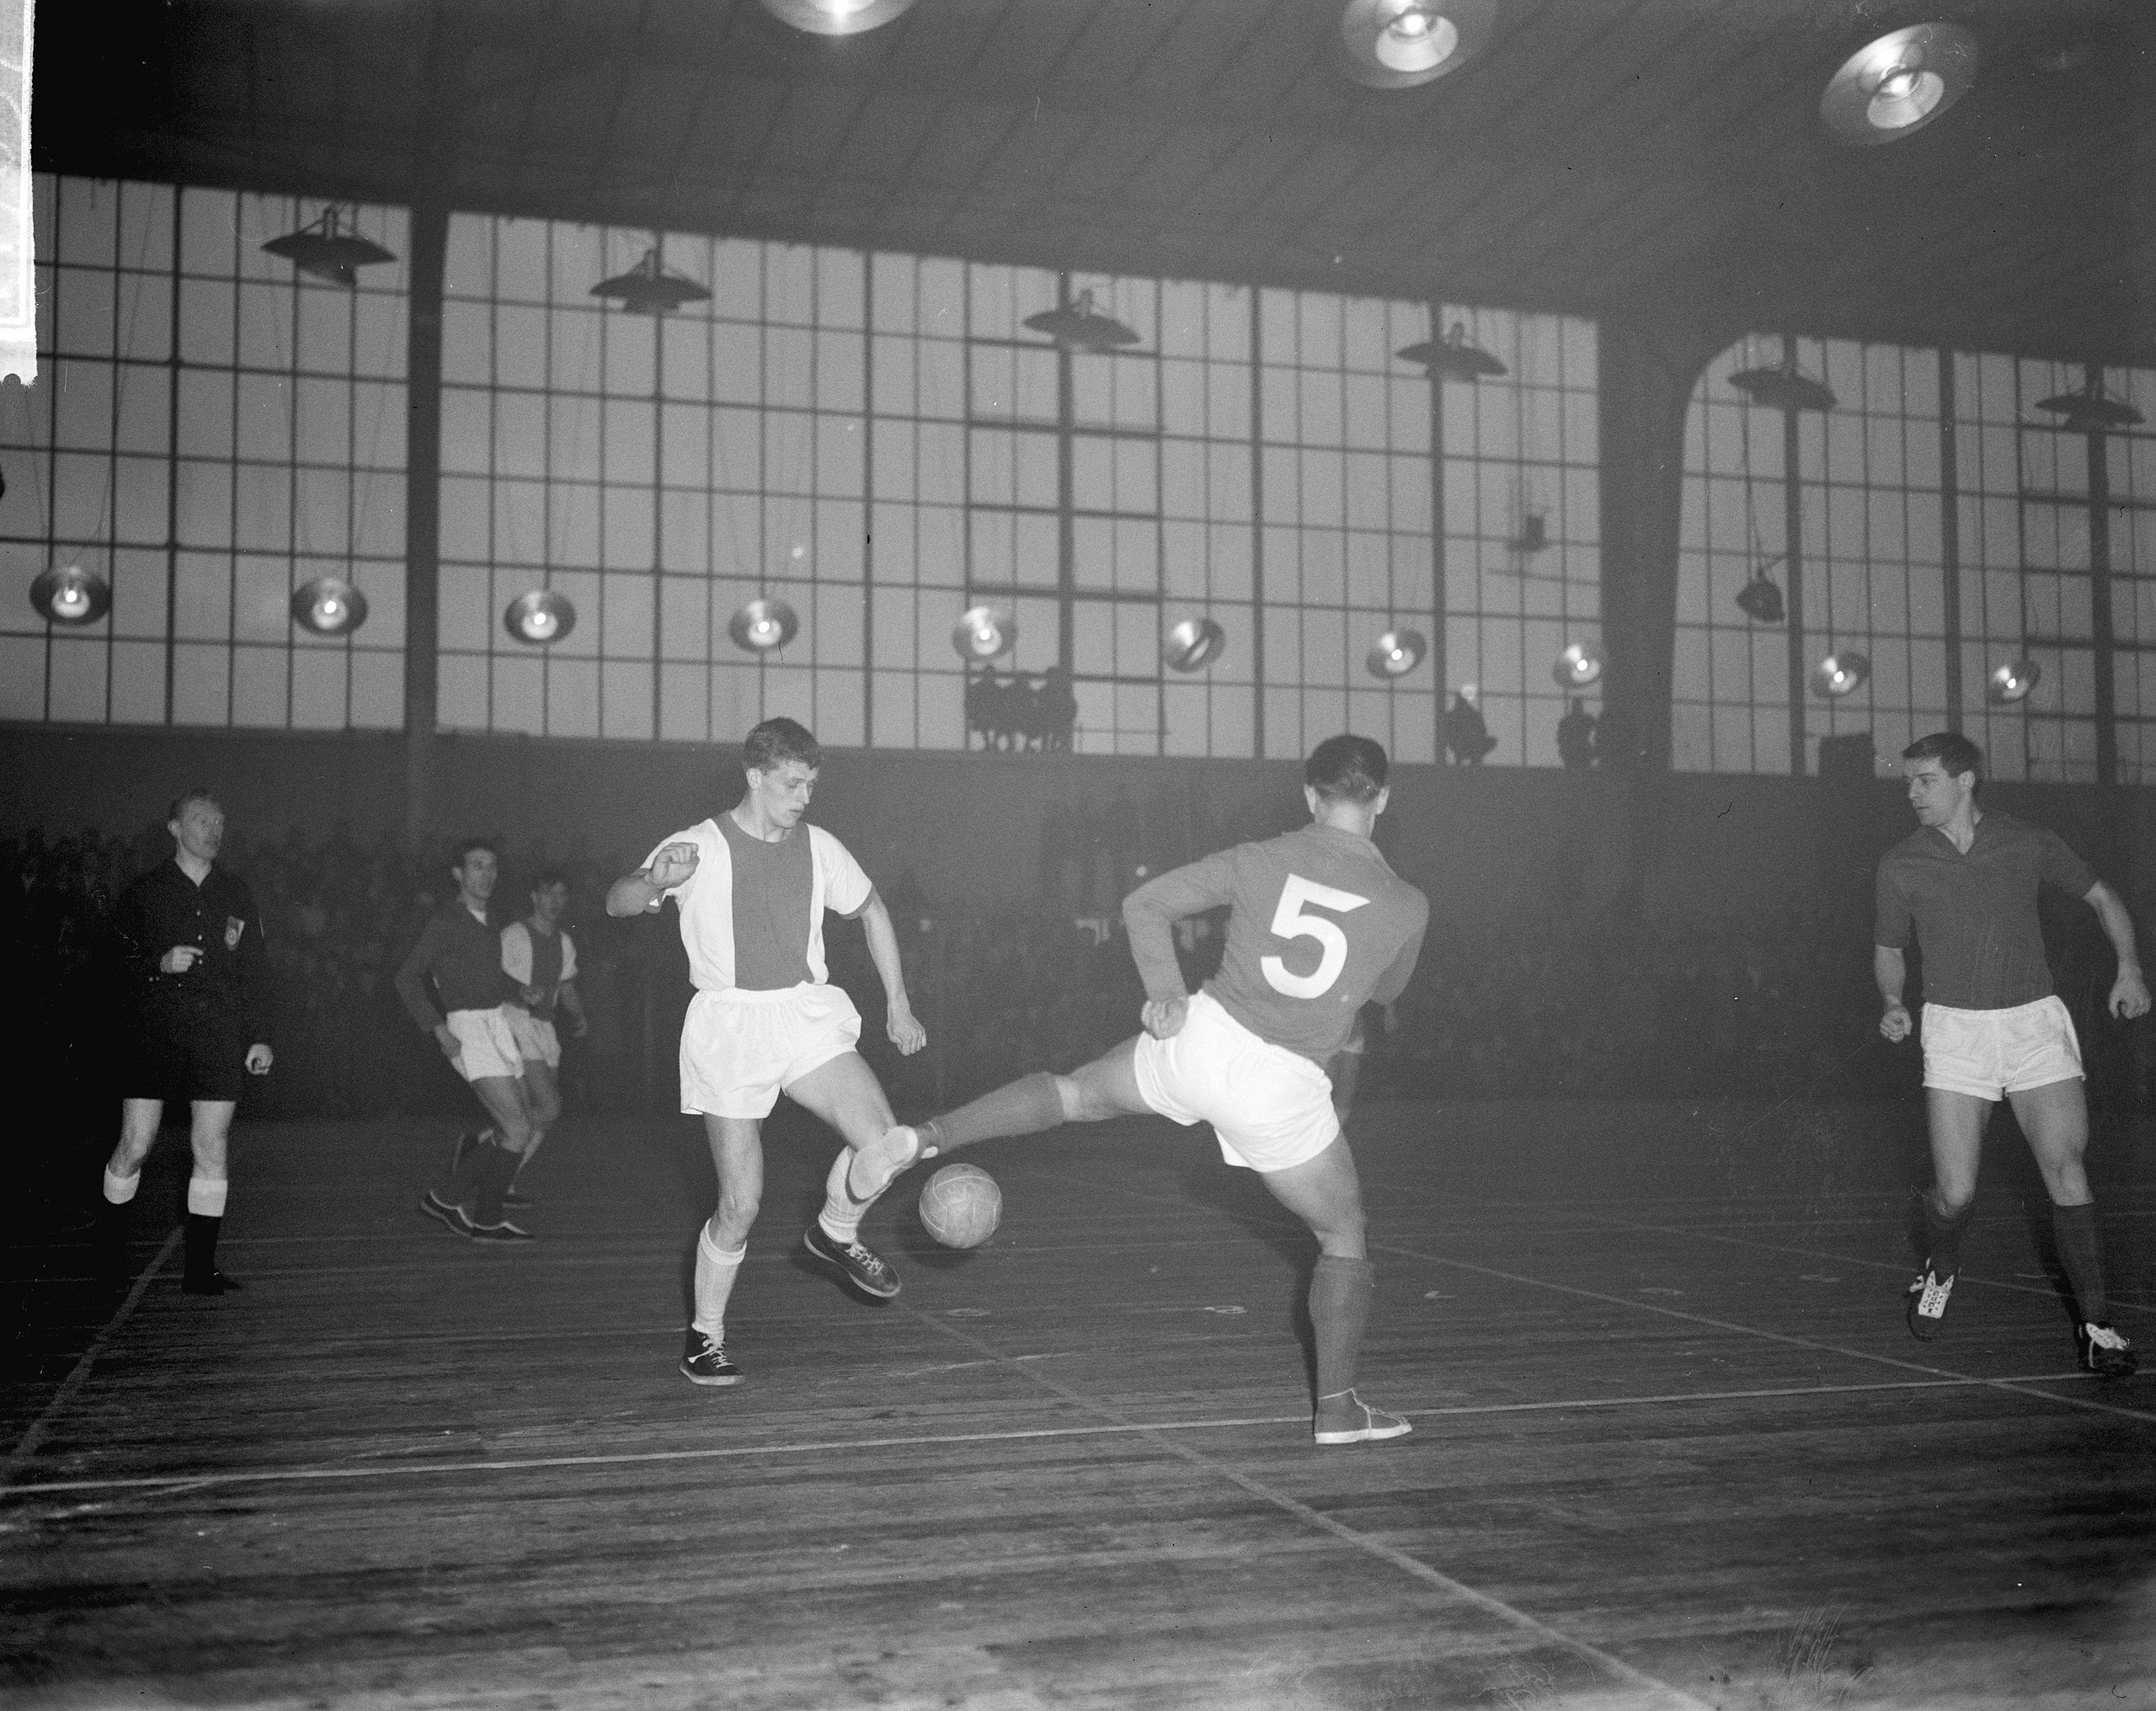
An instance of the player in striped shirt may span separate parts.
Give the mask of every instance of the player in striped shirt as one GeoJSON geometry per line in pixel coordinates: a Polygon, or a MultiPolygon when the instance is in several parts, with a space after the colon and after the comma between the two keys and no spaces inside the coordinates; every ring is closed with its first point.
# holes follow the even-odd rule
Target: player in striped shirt
{"type": "Polygon", "coordinates": [[[1386,753],[1374,740],[1342,735],[1321,743],[1305,763],[1310,826],[1270,840],[1244,844],[1162,875],[1130,894],[1123,905],[1133,954],[1146,988],[1141,1032],[1066,1077],[1038,1072],[918,1126],[897,1127],[852,1162],[850,1191],[878,1194],[908,1165],[979,1142],[1132,1113],[1158,1112],[1182,1124],[1210,1122],[1226,1162],[1257,1170],[1271,1193],[1310,1227],[1321,1247],[1307,1298],[1318,1350],[1314,1439],[1325,1445],[1397,1437],[1410,1422],[1360,1401],[1353,1385],[1375,1275],[1367,1253],[1358,1175],[1333,1105],[1325,1065],[1349,1039],[1364,1005],[1396,1000],[1412,973],[1428,917],[1427,899],[1394,873],[1370,836],[1388,801],[1386,753]],[[1173,922],[1225,903],[1230,910],[1222,967],[1198,994],[1187,994],[1173,948],[1173,922]]]}

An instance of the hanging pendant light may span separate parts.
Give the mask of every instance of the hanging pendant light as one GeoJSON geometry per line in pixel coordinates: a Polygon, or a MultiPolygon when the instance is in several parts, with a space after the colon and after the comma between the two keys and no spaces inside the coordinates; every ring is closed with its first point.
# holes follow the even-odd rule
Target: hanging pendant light
{"type": "Polygon", "coordinates": [[[1941,115],[1973,87],[1979,57],[1977,42],[1967,29],[1948,22],[1915,24],[1881,36],[1851,55],[1829,82],[1820,100],[1821,118],[1833,139],[1852,145],[1877,144],[1910,136],[1941,115]]]}
{"type": "Polygon", "coordinates": [[[1399,679],[1413,671],[1427,655],[1429,648],[1427,637],[1413,628],[1401,628],[1385,631],[1374,640],[1366,657],[1366,668],[1372,676],[1387,681],[1399,679]]]}
{"type": "Polygon", "coordinates": [[[1339,36],[1344,71],[1354,80],[1374,89],[1399,90],[1423,85],[1460,68],[1486,46],[1497,14],[1497,0],[1348,0],[1341,19],[1339,36]]]}
{"type": "Polygon", "coordinates": [[[835,37],[852,36],[874,29],[897,19],[914,4],[915,0],[761,0],[766,10],[782,22],[804,33],[835,37]]]}
{"type": "Polygon", "coordinates": [[[784,648],[798,632],[798,618],[793,609],[783,600],[760,597],[744,603],[731,616],[728,631],[735,645],[748,653],[761,654],[784,648]]]}
{"type": "Polygon", "coordinates": [[[2110,397],[2104,390],[2100,369],[2092,363],[2087,369],[2082,391],[2062,393],[2038,401],[2035,408],[2061,417],[2058,427],[2068,431],[2099,434],[2139,426],[2145,421],[2143,413],[2129,403],[2110,397]]]}
{"type": "Polygon", "coordinates": [[[366,622],[369,605],[364,594],[354,585],[337,577],[315,578],[295,591],[289,604],[293,621],[309,632],[327,637],[344,636],[356,631],[366,622]]]}
{"type": "Polygon", "coordinates": [[[1035,313],[1024,320],[1023,326],[1049,337],[1060,347],[1075,351],[1102,353],[1140,343],[1141,334],[1117,319],[1096,309],[1093,290],[1082,289],[1070,305],[1035,313]]]}
{"type": "Polygon", "coordinates": [[[99,621],[109,609],[112,592],[104,578],[77,564],[51,567],[34,579],[30,588],[30,602],[40,616],[51,623],[77,628],[99,621]]]}
{"type": "Polygon", "coordinates": [[[619,302],[625,312],[658,316],[671,313],[690,302],[708,300],[712,295],[708,289],[691,279],[664,270],[658,247],[648,248],[640,262],[627,272],[606,280],[591,288],[590,295],[619,302]]]}
{"type": "Polygon", "coordinates": [[[1454,322],[1443,340],[1427,340],[1403,348],[1396,354],[1399,358],[1422,365],[1433,382],[1459,381],[1473,382],[1482,378],[1501,376],[1508,371],[1504,363],[1469,338],[1464,324],[1454,322]]]}
{"type": "Polygon", "coordinates": [[[1734,596],[1736,604],[1754,621],[1768,624],[1778,624],[1785,621],[1785,608],[1782,589],[1768,576],[1765,566],[1761,565],[1753,573],[1744,587],[1734,596]]]}
{"type": "Polygon", "coordinates": [[[1996,668],[1989,675],[1986,685],[1986,700],[1993,706],[2009,706],[2025,702],[2042,677],[2040,663],[2025,654],[1996,668]]]}
{"type": "Polygon", "coordinates": [[[1172,626],[1167,632],[1163,650],[1165,664],[1178,673],[1193,673],[1209,666],[1224,651],[1227,638],[1224,627],[1210,618],[1184,619],[1172,626]]]}
{"type": "Polygon", "coordinates": [[[1016,621],[1006,609],[992,604],[981,604],[966,610],[952,632],[953,645],[961,658],[972,664],[989,662],[1012,650],[1018,636],[1016,621]]]}
{"type": "Polygon", "coordinates": [[[504,627],[515,640],[534,646],[547,646],[566,637],[574,626],[577,614],[572,601],[552,589],[542,589],[528,591],[514,600],[504,611],[504,627]]]}
{"type": "Polygon", "coordinates": [[[301,274],[350,288],[356,288],[358,267],[394,260],[394,253],[343,227],[343,213],[333,204],[315,221],[294,232],[263,243],[261,250],[291,261],[301,274]]]}
{"type": "Polygon", "coordinates": [[[1825,699],[1839,699],[1852,694],[1868,680],[1870,668],[1867,656],[1852,650],[1838,650],[1824,656],[1813,669],[1809,680],[1813,694],[1825,699]]]}
{"type": "Polygon", "coordinates": [[[1793,339],[1785,337],[1782,361],[1775,367],[1756,367],[1733,373],[1728,381],[1755,403],[1787,412],[1830,411],[1837,407],[1836,395],[1822,383],[1797,370],[1793,339]]]}
{"type": "Polygon", "coordinates": [[[1599,645],[1591,642],[1570,643],[1561,652],[1552,667],[1552,678],[1561,688],[1574,690],[1588,688],[1598,681],[1604,673],[1604,661],[1599,645]]]}

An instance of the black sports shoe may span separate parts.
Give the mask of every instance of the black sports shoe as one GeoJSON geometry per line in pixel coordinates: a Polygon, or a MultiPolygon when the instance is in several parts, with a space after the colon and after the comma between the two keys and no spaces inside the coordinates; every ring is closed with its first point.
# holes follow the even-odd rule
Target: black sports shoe
{"type": "Polygon", "coordinates": [[[184,1277],[182,1284],[183,1293],[194,1295],[213,1296],[237,1292],[242,1287],[237,1281],[213,1267],[203,1275],[184,1277]]]}
{"type": "Polygon", "coordinates": [[[466,1232],[474,1241],[484,1243],[511,1243],[526,1242],[533,1239],[532,1233],[504,1218],[499,1222],[489,1224],[483,1224],[471,1220],[466,1232]]]}
{"type": "Polygon", "coordinates": [[[691,1326],[687,1334],[686,1346],[679,1369],[691,1383],[703,1386],[728,1386],[738,1383],[740,1376],[737,1368],[726,1356],[721,1343],[691,1326]]]}
{"type": "Polygon", "coordinates": [[[845,1244],[837,1243],[822,1230],[819,1224],[812,1223],[804,1233],[804,1246],[812,1255],[836,1267],[851,1286],[872,1298],[881,1300],[893,1298],[900,1293],[900,1282],[894,1269],[872,1250],[857,1240],[845,1244]]]}
{"type": "Polygon", "coordinates": [[[1957,1273],[1949,1271],[1942,1279],[1927,1263],[1925,1271],[1908,1286],[1907,1314],[1910,1332],[1920,1341],[1935,1341],[1940,1335],[1946,1311],[1957,1273]]]}
{"type": "Polygon", "coordinates": [[[2082,1365],[2092,1373],[2105,1378],[2127,1378],[2137,1372],[2137,1359],[2128,1340],[2107,1324],[2085,1322],[2077,1326],[2077,1341],[2082,1365]]]}
{"type": "Polygon", "coordinates": [[[453,1233],[461,1236],[470,1236],[474,1227],[461,1206],[445,1201],[435,1191],[429,1190],[423,1197],[418,1208],[424,1213],[435,1219],[453,1233]]]}

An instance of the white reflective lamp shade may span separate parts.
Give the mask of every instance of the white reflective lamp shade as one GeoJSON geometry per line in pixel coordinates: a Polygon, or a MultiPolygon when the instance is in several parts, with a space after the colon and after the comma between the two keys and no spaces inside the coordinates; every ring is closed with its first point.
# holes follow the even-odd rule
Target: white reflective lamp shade
{"type": "Polygon", "coordinates": [[[1560,687],[1576,690],[1588,688],[1599,680],[1604,671],[1604,658],[1598,645],[1591,642],[1571,643],[1561,652],[1552,667],[1552,677],[1560,687]]]}
{"type": "Polygon", "coordinates": [[[1994,669],[1987,680],[1986,700],[1995,706],[2020,704],[2028,698],[2041,678],[2041,667],[2035,659],[2023,656],[1994,669]]]}
{"type": "Polygon", "coordinates": [[[1868,658],[1860,653],[1845,650],[1828,653],[1814,667],[1809,680],[1812,692],[1822,698],[1838,699],[1853,693],[1868,680],[1870,667],[1868,658]]]}
{"type": "Polygon", "coordinates": [[[953,645],[961,658],[969,663],[986,663],[1010,652],[1015,646],[1018,631],[1015,620],[1005,609],[991,605],[978,605],[965,610],[952,633],[953,645]]]}
{"type": "Polygon", "coordinates": [[[31,583],[30,600],[40,615],[53,624],[72,626],[89,625],[100,620],[110,608],[110,589],[103,578],[76,564],[49,568],[31,583]]]}
{"type": "Polygon", "coordinates": [[[1164,643],[1163,658],[1169,669],[1182,673],[1196,672],[1210,665],[1225,649],[1227,637],[1224,627],[1210,618],[1184,619],[1170,627],[1164,643]]]}
{"type": "Polygon", "coordinates": [[[1427,655],[1429,647],[1426,637],[1419,632],[1408,628],[1385,632],[1375,639],[1366,658],[1366,667],[1371,675],[1382,680],[1396,680],[1414,670],[1427,655]]]}
{"type": "Polygon", "coordinates": [[[346,636],[361,627],[368,614],[368,604],[363,594],[347,581],[333,577],[314,578],[295,591],[289,604],[292,619],[301,627],[314,634],[328,637],[346,636]]]}
{"type": "Polygon", "coordinates": [[[1396,91],[1422,85],[1459,68],[1487,45],[1497,12],[1497,0],[1348,0],[1340,24],[1340,42],[1347,75],[1370,88],[1396,91]]]}
{"type": "Polygon", "coordinates": [[[1947,22],[1915,24],[1878,37],[1849,57],[1830,81],[1821,99],[1821,117],[1829,132],[1837,141],[1856,145],[1876,144],[1909,136],[1942,115],[1973,86],[1978,60],[1977,43],[1967,29],[1947,22]]]}
{"type": "Polygon", "coordinates": [[[735,645],[746,652],[755,653],[769,653],[785,647],[798,632],[798,614],[784,600],[760,597],[745,603],[732,615],[728,631],[735,645]]]}
{"type": "Polygon", "coordinates": [[[546,646],[561,639],[572,631],[577,618],[574,606],[567,598],[548,589],[530,590],[512,601],[504,610],[504,621],[508,632],[516,640],[535,646],[546,646]]]}
{"type": "Polygon", "coordinates": [[[762,0],[766,11],[779,20],[805,33],[830,36],[847,36],[862,34],[892,21],[910,8],[915,0],[762,0]]]}

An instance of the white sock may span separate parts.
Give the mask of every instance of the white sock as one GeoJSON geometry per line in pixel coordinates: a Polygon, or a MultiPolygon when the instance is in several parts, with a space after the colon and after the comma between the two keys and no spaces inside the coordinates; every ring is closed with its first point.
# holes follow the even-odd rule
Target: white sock
{"type": "Polygon", "coordinates": [[[108,1165],[104,1171],[103,1182],[104,1197],[108,1204],[124,1205],[134,1198],[139,1186],[140,1170],[124,1175],[116,1173],[108,1165]]]}
{"type": "Polygon", "coordinates": [[[849,1191],[849,1172],[855,1155],[851,1148],[841,1148],[827,1173],[825,1200],[817,1222],[826,1235],[843,1246],[857,1240],[861,1221],[877,1197],[864,1202],[854,1202],[849,1191]]]}
{"type": "Polygon", "coordinates": [[[739,1270],[745,1256],[745,1244],[730,1253],[720,1250],[712,1238],[708,1223],[699,1232],[694,1279],[695,1314],[693,1327],[717,1342],[723,1342],[725,1311],[739,1270]]]}
{"type": "Polygon", "coordinates": [[[186,1197],[189,1213],[219,1218],[225,1213],[229,1184],[224,1180],[213,1180],[195,1175],[190,1178],[186,1197]]]}

